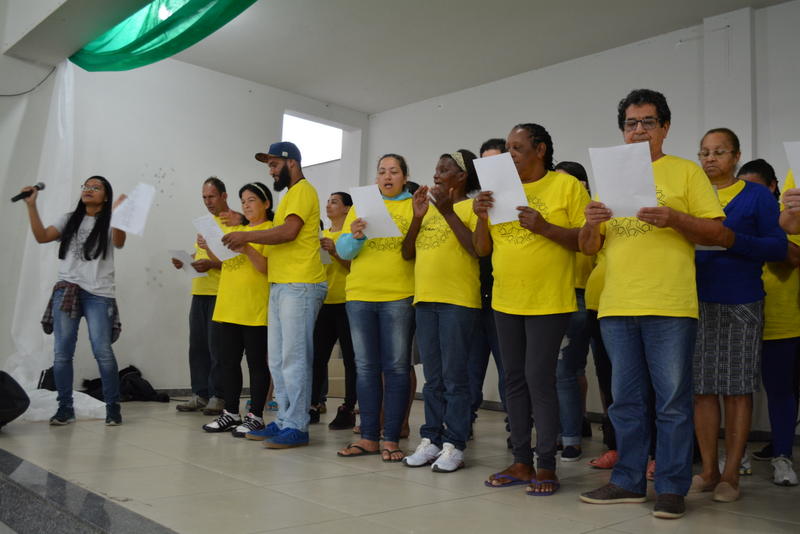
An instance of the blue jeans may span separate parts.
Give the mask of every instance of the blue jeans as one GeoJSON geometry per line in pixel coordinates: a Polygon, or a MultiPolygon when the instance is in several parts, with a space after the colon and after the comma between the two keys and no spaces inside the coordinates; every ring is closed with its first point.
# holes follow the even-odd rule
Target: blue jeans
{"type": "MultiPolygon", "coordinates": [[[[113,306],[113,299],[92,294],[80,289],[78,296],[83,316],[86,320],[93,354],[97,362],[102,384],[104,400],[108,404],[119,403],[119,377],[117,363],[111,345],[113,306]]],[[[80,318],[72,319],[69,314],[61,310],[64,288],[54,292],[52,305],[54,342],[54,378],[58,394],[59,407],[71,408],[73,404],[73,361],[80,318]]]]}
{"type": "Polygon", "coordinates": [[[657,430],[655,488],[657,494],[664,493],[686,495],[691,484],[693,444],[693,411],[692,362],[698,320],[692,318],[653,316],[607,317],[600,319],[602,338],[612,363],[612,384],[613,402],[608,411],[616,433],[619,458],[611,477],[611,482],[629,491],[645,494],[646,490],[645,474],[652,438],[652,421],[654,414],[657,430]]]}
{"type": "Polygon", "coordinates": [[[558,395],[562,440],[564,446],[580,446],[582,435],[583,409],[583,399],[578,381],[578,377],[585,374],[585,370],[590,341],[590,337],[587,325],[587,314],[584,297],[585,289],[576,289],[576,296],[578,311],[572,313],[565,337],[566,344],[562,344],[557,367],[557,391],[558,395]]]}
{"type": "Polygon", "coordinates": [[[349,301],[346,305],[355,355],[357,392],[360,412],[361,435],[363,439],[375,441],[380,440],[380,413],[382,401],[384,410],[384,437],[386,441],[397,442],[408,403],[411,333],[414,317],[411,296],[402,300],[383,302],[349,301]]]}
{"type": "Polygon", "coordinates": [[[451,304],[421,302],[416,304],[416,337],[425,376],[423,389],[425,421],[420,430],[421,437],[430,439],[433,444],[441,447],[443,442],[449,442],[462,451],[466,447],[471,421],[470,385],[467,371],[469,350],[479,315],[479,310],[451,304]]]}
{"type": "Polygon", "coordinates": [[[469,351],[467,372],[469,377],[469,381],[471,404],[471,418],[473,422],[477,417],[477,412],[483,401],[483,387],[491,352],[497,369],[498,381],[498,391],[504,411],[506,406],[505,383],[504,373],[496,327],[494,313],[490,306],[486,306],[479,311],[479,319],[476,324],[475,330],[469,351]]]}
{"type": "Polygon", "coordinates": [[[327,281],[315,284],[303,283],[271,284],[270,291],[268,316],[268,362],[274,388],[274,396],[278,406],[276,424],[280,429],[289,428],[306,432],[308,428],[313,366],[313,335],[316,319],[327,292],[327,281]]]}

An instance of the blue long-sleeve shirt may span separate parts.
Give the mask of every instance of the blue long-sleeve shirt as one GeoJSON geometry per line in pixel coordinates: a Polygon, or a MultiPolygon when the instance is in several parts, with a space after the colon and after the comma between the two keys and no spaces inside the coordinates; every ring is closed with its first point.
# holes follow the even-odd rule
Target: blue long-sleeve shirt
{"type": "Polygon", "coordinates": [[[747,182],[744,188],[723,208],[727,216],[723,224],[735,233],[735,241],[732,247],[724,251],[696,251],[696,276],[699,301],[726,304],[743,304],[762,300],[765,295],[761,276],[764,262],[785,260],[788,249],[786,233],[778,225],[779,213],[778,204],[770,191],[763,185],[747,182]]]}

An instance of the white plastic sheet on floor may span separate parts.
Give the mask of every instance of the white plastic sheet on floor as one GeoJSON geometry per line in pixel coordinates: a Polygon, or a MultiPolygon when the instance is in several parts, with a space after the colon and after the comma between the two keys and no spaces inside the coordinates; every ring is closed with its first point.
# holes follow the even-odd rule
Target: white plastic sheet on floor
{"type": "MultiPolygon", "coordinates": [[[[28,231],[25,243],[12,324],[12,337],[16,352],[6,359],[5,370],[19,382],[31,398],[31,406],[20,419],[31,421],[47,420],[56,412],[56,392],[36,390],[40,373],[51,366],[53,361],[53,335],[44,335],[40,321],[57,276],[57,247],[39,245],[28,231]]],[[[46,189],[37,199],[40,214],[65,213],[72,209],[79,181],[74,174],[74,82],[73,65],[65,60],[56,68],[54,89],[52,94],[37,181],[45,184],[46,189]]],[[[103,418],[105,414],[104,403],[75,391],[74,405],[78,418],[103,418]]],[[[45,217],[44,224],[50,223],[45,217]]]]}

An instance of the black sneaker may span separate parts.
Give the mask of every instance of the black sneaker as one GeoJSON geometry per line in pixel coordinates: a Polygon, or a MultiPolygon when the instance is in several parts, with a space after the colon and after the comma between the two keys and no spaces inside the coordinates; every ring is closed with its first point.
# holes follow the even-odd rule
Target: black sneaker
{"type": "Polygon", "coordinates": [[[629,491],[612,483],[609,483],[599,488],[580,495],[580,500],[590,504],[612,504],[635,503],[641,503],[646,502],[647,498],[646,494],[641,494],[629,491]]]}
{"type": "Polygon", "coordinates": [[[74,409],[71,407],[59,407],[55,415],[50,418],[49,424],[55,426],[63,426],[76,421],[75,416],[74,409]]]}
{"type": "Polygon", "coordinates": [[[120,405],[117,403],[113,403],[106,406],[106,413],[107,413],[105,422],[106,426],[118,426],[122,424],[122,421],[120,405]]]}
{"type": "Polygon", "coordinates": [[[353,410],[345,405],[341,405],[338,409],[335,417],[329,424],[329,430],[341,430],[353,428],[355,425],[355,414],[353,410]]]}
{"type": "Polygon", "coordinates": [[[320,422],[320,412],[318,408],[316,407],[312,407],[309,411],[309,415],[310,419],[309,424],[315,424],[320,422]]]}
{"type": "Polygon", "coordinates": [[[654,517],[665,519],[677,519],[683,517],[685,514],[686,510],[684,497],[681,495],[664,493],[657,496],[653,512],[654,517]]]}
{"type": "Polygon", "coordinates": [[[248,433],[261,430],[265,427],[263,420],[263,418],[256,416],[252,413],[248,413],[241,424],[235,427],[232,432],[233,437],[245,437],[248,433]]]}
{"type": "Polygon", "coordinates": [[[561,454],[561,461],[568,462],[572,462],[580,460],[582,457],[582,449],[577,446],[565,446],[561,454]]]}
{"type": "Polygon", "coordinates": [[[206,432],[216,433],[230,431],[242,423],[240,415],[231,413],[224,409],[223,412],[218,418],[202,427],[206,432]]]}
{"type": "Polygon", "coordinates": [[[753,452],[751,456],[754,460],[761,461],[771,461],[774,456],[774,452],[773,447],[771,442],[765,445],[761,450],[753,452]]]}

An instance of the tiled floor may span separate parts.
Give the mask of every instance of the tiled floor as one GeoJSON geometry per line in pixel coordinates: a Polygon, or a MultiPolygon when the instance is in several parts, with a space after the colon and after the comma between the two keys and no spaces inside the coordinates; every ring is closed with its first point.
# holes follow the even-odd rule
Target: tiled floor
{"type": "MultiPolygon", "coordinates": [[[[313,426],[311,447],[278,451],[264,449],[260,443],[201,431],[201,425],[209,419],[199,414],[178,414],[173,404],[129,403],[123,405],[124,426],[107,429],[101,421],[82,421],[66,427],[51,427],[44,423],[29,424],[13,423],[0,432],[0,447],[175,530],[188,533],[253,533],[269,531],[330,534],[373,531],[419,533],[430,532],[491,533],[505,531],[614,534],[652,532],[663,533],[800,533],[800,487],[782,488],[771,484],[769,463],[754,462],[754,475],[743,479],[743,499],[733,504],[712,503],[709,494],[689,496],[687,517],[678,521],[655,520],[650,514],[652,503],[637,505],[595,506],[580,503],[577,494],[605,483],[609,473],[590,469],[584,461],[559,465],[562,488],[554,497],[527,497],[523,487],[496,489],[484,487],[483,480],[512,461],[505,447],[503,413],[482,411],[466,456],[467,468],[452,474],[436,474],[426,468],[410,469],[398,464],[383,463],[378,456],[348,459],[336,457],[336,450],[355,437],[350,431],[329,432],[326,423],[333,414],[323,415],[323,424],[313,426]]],[[[603,448],[597,437],[586,443],[587,456],[596,455],[603,448]]],[[[422,405],[416,402],[411,417],[416,426],[422,419],[422,405]]],[[[403,443],[409,449],[417,442],[403,443]]]]}

